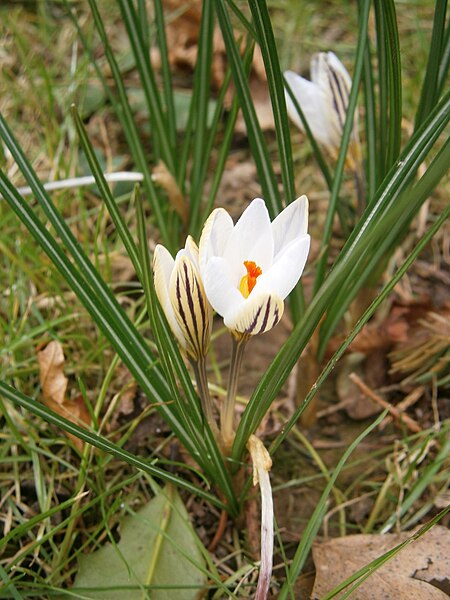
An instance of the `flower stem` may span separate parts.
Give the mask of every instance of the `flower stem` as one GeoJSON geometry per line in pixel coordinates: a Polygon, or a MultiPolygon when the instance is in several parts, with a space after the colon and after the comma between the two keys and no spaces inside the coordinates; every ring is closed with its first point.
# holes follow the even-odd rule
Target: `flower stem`
{"type": "Polygon", "coordinates": [[[274,517],[273,502],[271,486],[269,474],[272,464],[271,457],[261,441],[256,436],[251,435],[248,441],[247,446],[251,456],[253,464],[253,482],[255,486],[259,483],[261,495],[261,557],[259,577],[255,596],[255,600],[266,600],[268,595],[272,571],[273,559],[274,529],[273,525],[274,517]]]}
{"type": "Polygon", "coordinates": [[[211,398],[209,392],[206,369],[206,360],[203,356],[196,361],[192,361],[192,364],[196,380],[198,393],[201,401],[203,411],[206,417],[206,419],[216,440],[219,440],[219,430],[216,422],[214,416],[211,398]]]}
{"type": "Polygon", "coordinates": [[[248,340],[248,336],[244,336],[236,337],[232,334],[232,350],[231,361],[228,380],[227,396],[221,408],[220,422],[222,438],[225,451],[228,453],[232,445],[234,437],[234,416],[237,387],[241,365],[245,347],[248,340]]]}

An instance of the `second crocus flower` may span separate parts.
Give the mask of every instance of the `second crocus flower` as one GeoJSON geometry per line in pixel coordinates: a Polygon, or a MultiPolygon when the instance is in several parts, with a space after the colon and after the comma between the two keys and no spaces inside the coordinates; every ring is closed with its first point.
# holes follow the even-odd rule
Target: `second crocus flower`
{"type": "MultiPolygon", "coordinates": [[[[336,157],[339,149],[348,108],[349,96],[352,83],[351,77],[342,63],[333,52],[321,52],[312,56],[310,69],[311,73],[311,82],[291,71],[285,71],[284,76],[290,88],[302,110],[313,135],[319,144],[327,148],[332,155],[336,157]]],[[[358,115],[356,110],[347,160],[349,168],[354,170],[361,159],[358,132],[358,115]]],[[[303,124],[289,93],[285,90],[288,115],[297,127],[304,131],[303,124]]]]}

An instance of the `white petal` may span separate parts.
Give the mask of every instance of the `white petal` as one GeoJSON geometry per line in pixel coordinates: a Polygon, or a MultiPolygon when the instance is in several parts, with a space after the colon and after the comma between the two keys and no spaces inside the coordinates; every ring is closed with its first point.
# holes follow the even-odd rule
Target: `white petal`
{"type": "Polygon", "coordinates": [[[288,246],[284,247],[275,260],[273,266],[269,270],[258,277],[256,284],[250,296],[263,292],[275,294],[284,300],[292,290],[298,282],[302,274],[308,256],[310,244],[310,235],[293,240],[288,246]]]}
{"type": "Polygon", "coordinates": [[[275,219],[272,223],[272,229],[274,241],[274,261],[281,249],[297,237],[305,236],[307,232],[308,222],[308,200],[306,196],[302,195],[284,209],[275,219]]]}
{"type": "Polygon", "coordinates": [[[326,52],[320,52],[313,55],[310,62],[310,71],[311,81],[317,85],[323,90],[328,91],[329,87],[329,79],[328,56],[326,52]]]}
{"type": "Polygon", "coordinates": [[[233,221],[229,214],[224,209],[220,208],[213,211],[205,223],[202,232],[199,244],[199,255],[200,269],[203,270],[208,260],[214,256],[223,256],[226,244],[233,230],[234,226],[233,221]]]}
{"type": "Polygon", "coordinates": [[[347,70],[341,61],[337,57],[333,52],[327,52],[327,59],[329,67],[337,74],[341,77],[349,93],[352,85],[352,80],[347,70]]]}
{"type": "Polygon", "coordinates": [[[154,283],[157,296],[172,331],[183,349],[186,349],[186,342],[176,319],[174,311],[170,300],[169,289],[169,284],[171,276],[175,266],[175,262],[172,256],[164,246],[158,244],[154,250],[153,263],[154,283]]]}
{"type": "MultiPolygon", "coordinates": [[[[348,101],[352,84],[352,80],[346,68],[333,52],[328,52],[328,63],[336,78],[339,82],[341,89],[345,90],[344,94],[346,98],[345,103],[345,114],[348,109],[348,101]]],[[[356,108],[354,116],[354,121],[352,133],[352,139],[359,140],[358,133],[359,112],[356,108]]]]}
{"type": "Polygon", "coordinates": [[[229,265],[223,257],[213,257],[208,262],[202,273],[203,283],[208,300],[216,312],[224,317],[229,313],[234,311],[239,304],[243,303],[245,299],[237,288],[231,281],[229,265]]]}
{"type": "MultiPolygon", "coordinates": [[[[321,144],[327,146],[335,143],[330,134],[330,92],[326,93],[316,84],[303,78],[291,71],[286,71],[284,75],[304,114],[310,128],[316,140],[321,144]]],[[[286,90],[285,92],[288,114],[291,119],[297,127],[304,131],[303,125],[295,107],[286,90]]]]}
{"type": "Polygon", "coordinates": [[[232,283],[238,288],[241,277],[246,273],[244,265],[244,261],[254,261],[263,271],[269,268],[272,263],[273,257],[273,241],[271,224],[269,214],[266,206],[264,200],[258,198],[253,200],[243,213],[234,228],[228,240],[224,254],[224,258],[231,267],[232,271],[230,273],[232,283]]]}
{"type": "Polygon", "coordinates": [[[186,256],[188,256],[195,266],[196,270],[199,271],[199,251],[198,247],[193,238],[189,235],[186,240],[185,246],[185,250],[186,256]]]}
{"type": "Polygon", "coordinates": [[[284,305],[283,300],[276,295],[264,292],[257,294],[252,293],[242,304],[240,304],[233,313],[228,314],[224,321],[225,325],[230,329],[238,332],[253,335],[266,332],[276,325],[281,319],[284,309],[284,305]]]}

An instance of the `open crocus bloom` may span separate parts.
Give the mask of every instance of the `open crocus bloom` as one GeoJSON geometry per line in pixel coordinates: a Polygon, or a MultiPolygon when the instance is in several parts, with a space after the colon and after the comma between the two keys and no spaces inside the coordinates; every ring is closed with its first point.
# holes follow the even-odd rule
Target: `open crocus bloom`
{"type": "Polygon", "coordinates": [[[220,208],[213,211],[204,226],[199,245],[200,259],[200,269],[206,294],[211,305],[224,319],[225,326],[240,334],[252,335],[268,331],[279,322],[283,313],[285,299],[300,279],[309,252],[310,238],[307,233],[308,215],[308,202],[306,196],[302,196],[288,206],[271,222],[265,202],[259,198],[253,200],[235,225],[227,212],[220,208]]]}
{"type": "Polygon", "coordinates": [[[199,270],[198,248],[193,239],[189,236],[186,241],[185,248],[180,250],[174,259],[165,247],[161,245],[157,245],[154,252],[153,265],[155,290],[169,324],[183,351],[191,358],[198,361],[201,356],[205,356],[208,349],[211,330],[212,316],[212,309],[206,297],[199,270]]]}
{"type": "MultiPolygon", "coordinates": [[[[284,76],[304,114],[312,133],[317,141],[328,149],[332,155],[336,157],[340,145],[345,122],[352,80],[346,69],[333,52],[314,54],[311,60],[311,82],[291,71],[285,71],[284,76]]],[[[348,158],[349,166],[354,167],[360,158],[360,154],[358,134],[358,115],[356,110],[348,158]]],[[[287,90],[285,90],[288,114],[296,126],[304,131],[303,123],[287,90]]]]}

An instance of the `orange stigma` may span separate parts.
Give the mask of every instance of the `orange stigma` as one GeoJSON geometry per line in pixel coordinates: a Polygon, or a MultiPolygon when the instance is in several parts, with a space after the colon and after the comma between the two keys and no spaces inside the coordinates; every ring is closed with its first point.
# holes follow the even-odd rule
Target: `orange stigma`
{"type": "Polygon", "coordinates": [[[244,265],[247,271],[247,274],[243,276],[240,282],[239,289],[242,295],[247,298],[253,289],[256,284],[256,280],[262,273],[261,268],[253,261],[244,261],[244,265]]]}

